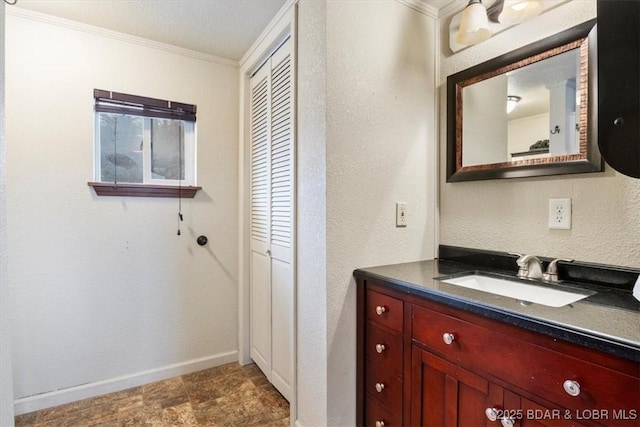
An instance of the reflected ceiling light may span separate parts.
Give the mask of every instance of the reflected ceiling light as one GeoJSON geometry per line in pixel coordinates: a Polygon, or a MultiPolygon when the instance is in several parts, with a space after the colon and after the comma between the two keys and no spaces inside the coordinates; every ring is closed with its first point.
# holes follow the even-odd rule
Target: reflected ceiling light
{"type": "Polygon", "coordinates": [[[505,24],[516,24],[540,14],[542,10],[542,3],[538,0],[504,0],[504,4],[501,12],[498,17],[499,22],[505,24]]]}
{"type": "Polygon", "coordinates": [[[507,114],[511,113],[516,107],[518,103],[522,99],[520,96],[509,95],[507,98],[506,110],[507,114]]]}
{"type": "Polygon", "coordinates": [[[456,43],[463,45],[473,45],[489,39],[493,33],[489,26],[487,11],[483,5],[481,0],[470,0],[463,12],[461,18],[460,27],[456,36],[456,43]]]}

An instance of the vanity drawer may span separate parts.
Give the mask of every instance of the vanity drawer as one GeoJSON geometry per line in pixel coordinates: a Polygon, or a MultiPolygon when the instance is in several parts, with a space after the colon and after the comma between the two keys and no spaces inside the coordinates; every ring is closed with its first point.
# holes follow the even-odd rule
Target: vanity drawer
{"type": "Polygon", "coordinates": [[[403,332],[403,301],[397,299],[368,289],[366,299],[366,312],[367,318],[399,332],[403,332]]]}
{"type": "Polygon", "coordinates": [[[402,414],[402,386],[403,382],[397,377],[389,373],[388,369],[372,362],[368,361],[366,365],[365,378],[365,391],[369,396],[382,403],[393,413],[398,415],[402,414]]]}
{"type": "Polygon", "coordinates": [[[482,352],[489,351],[495,338],[492,331],[483,328],[444,314],[414,305],[412,315],[412,339],[446,355],[450,361],[458,362],[463,366],[474,365],[473,354],[480,350],[482,352]],[[449,343],[445,342],[445,334],[449,334],[453,340],[449,343]]]}
{"type": "Polygon", "coordinates": [[[608,415],[605,425],[610,426],[640,426],[640,399],[640,378],[627,375],[598,365],[544,348],[531,345],[523,345],[520,361],[512,368],[507,370],[505,380],[523,387],[537,395],[557,404],[561,408],[572,409],[577,417],[581,413],[588,417],[596,411],[607,411],[608,415]],[[634,417],[632,421],[622,419],[621,414],[634,417]]]}
{"type": "Polygon", "coordinates": [[[365,421],[365,427],[376,427],[380,426],[389,427],[401,427],[403,426],[401,414],[394,414],[378,401],[367,396],[366,400],[365,421]]]}
{"type": "MultiPolygon", "coordinates": [[[[457,318],[414,305],[412,315],[412,338],[453,362],[474,372],[483,372],[488,377],[500,380],[557,404],[559,408],[585,411],[600,409],[614,411],[626,410],[627,415],[633,409],[640,417],[640,378],[622,373],[582,359],[575,358],[529,342],[472,324],[457,318]],[[565,389],[565,381],[573,381],[579,385],[579,394],[573,397],[565,389]],[[450,334],[454,337],[450,345],[443,340],[443,334],[450,334]]],[[[623,425],[638,425],[640,421],[636,420],[636,424],[628,423],[623,425]]],[[[610,425],[615,425],[616,420],[609,420],[610,425]]],[[[571,382],[567,386],[571,392],[571,382]]]]}
{"type": "Polygon", "coordinates": [[[366,327],[366,337],[365,342],[367,358],[372,362],[385,369],[392,375],[398,376],[402,376],[403,356],[403,342],[402,337],[373,325],[372,323],[368,323],[366,327]]]}

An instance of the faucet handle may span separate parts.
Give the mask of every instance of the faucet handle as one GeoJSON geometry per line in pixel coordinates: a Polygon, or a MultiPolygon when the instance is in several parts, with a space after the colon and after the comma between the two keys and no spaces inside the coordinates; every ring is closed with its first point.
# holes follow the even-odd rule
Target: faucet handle
{"type": "Polygon", "coordinates": [[[517,273],[517,277],[523,278],[527,276],[528,272],[528,267],[527,265],[522,263],[522,261],[525,255],[520,253],[510,252],[508,252],[509,255],[513,255],[517,257],[516,264],[518,265],[519,269],[517,273]]]}
{"type": "Polygon", "coordinates": [[[561,261],[564,262],[571,262],[574,260],[572,259],[558,258],[560,259],[555,259],[549,263],[546,271],[543,276],[543,280],[549,282],[558,283],[558,274],[557,263],[561,261]]]}
{"type": "Polygon", "coordinates": [[[519,265],[521,265],[521,263],[525,255],[525,254],[518,253],[512,252],[508,252],[509,255],[513,255],[517,257],[516,263],[519,265]]]}

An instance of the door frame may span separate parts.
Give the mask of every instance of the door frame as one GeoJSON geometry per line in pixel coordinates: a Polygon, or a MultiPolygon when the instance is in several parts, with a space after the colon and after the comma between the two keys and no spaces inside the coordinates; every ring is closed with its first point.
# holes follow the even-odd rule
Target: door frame
{"type": "MultiPolygon", "coordinates": [[[[241,365],[251,363],[250,352],[250,176],[250,78],[289,36],[293,43],[293,68],[292,79],[294,118],[296,117],[296,88],[297,36],[296,32],[297,0],[288,0],[254,44],[240,61],[239,85],[240,93],[239,118],[238,185],[239,198],[238,287],[238,360],[241,365]]],[[[297,302],[296,233],[296,170],[295,166],[296,152],[297,130],[294,120],[293,127],[293,153],[294,163],[293,167],[294,179],[293,191],[292,244],[293,255],[292,266],[294,283],[293,296],[292,358],[293,363],[292,394],[290,405],[290,414],[291,424],[294,425],[296,419],[297,385],[297,302]]]]}

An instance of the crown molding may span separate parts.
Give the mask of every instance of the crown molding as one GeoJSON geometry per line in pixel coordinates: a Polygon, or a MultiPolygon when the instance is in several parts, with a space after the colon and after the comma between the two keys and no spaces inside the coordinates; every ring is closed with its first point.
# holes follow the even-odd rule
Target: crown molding
{"type": "Polygon", "coordinates": [[[439,10],[439,18],[441,18],[449,16],[457,13],[463,10],[466,6],[468,2],[464,1],[465,2],[452,2],[447,5],[443,7],[439,10]]]}
{"type": "Polygon", "coordinates": [[[437,19],[439,14],[438,9],[428,4],[427,5],[427,0],[395,0],[400,3],[415,10],[428,16],[437,19]]]}
{"type": "Polygon", "coordinates": [[[251,46],[239,61],[240,67],[243,67],[249,59],[257,52],[259,52],[264,41],[268,39],[271,35],[272,31],[280,24],[280,20],[287,15],[292,7],[298,3],[298,0],[287,0],[285,3],[251,46]]]}
{"type": "Polygon", "coordinates": [[[17,7],[5,8],[6,15],[39,22],[73,30],[111,39],[125,42],[149,48],[163,51],[217,64],[233,68],[239,68],[239,63],[233,60],[212,55],[140,37],[70,20],[17,7]]]}

